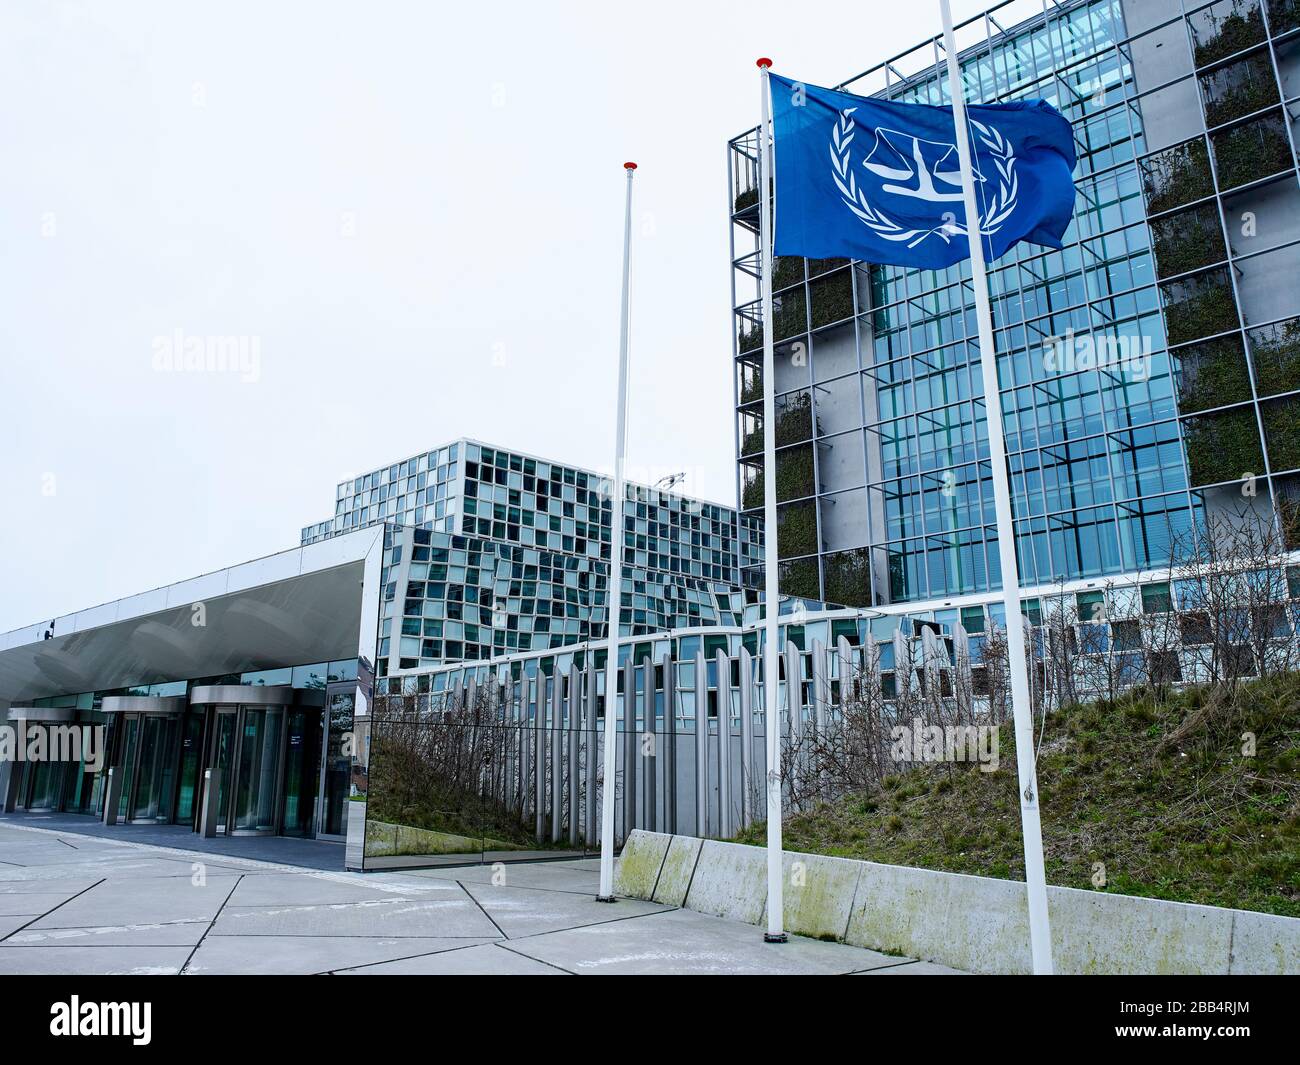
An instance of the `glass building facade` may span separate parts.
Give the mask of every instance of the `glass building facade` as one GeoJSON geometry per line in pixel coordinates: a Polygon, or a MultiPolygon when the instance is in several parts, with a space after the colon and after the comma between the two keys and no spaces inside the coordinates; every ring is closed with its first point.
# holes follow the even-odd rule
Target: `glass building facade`
{"type": "Polygon", "coordinates": [[[303,528],[300,543],[306,545],[354,530],[386,522],[427,528],[445,532],[459,531],[456,521],[461,495],[461,462],[467,442],[458,441],[337,484],[334,518],[303,528]]]}
{"type": "MultiPolygon", "coordinates": [[[[559,647],[602,637],[606,628],[606,586],[613,528],[609,478],[597,473],[463,439],[339,484],[334,519],[303,529],[301,542],[308,544],[369,525],[386,524],[378,676],[429,667],[448,661],[485,659],[502,654],[559,647]]],[[[631,483],[624,499],[621,537],[624,572],[623,634],[631,636],[694,626],[740,624],[745,598],[738,583],[741,570],[762,561],[759,523],[741,519],[734,509],[631,483]]]]}
{"type": "MultiPolygon", "coordinates": [[[[1209,5],[1150,0],[1011,1],[957,28],[966,99],[985,103],[1043,97],[1072,121],[1078,151],[1076,212],[1060,252],[1022,243],[990,266],[990,286],[1022,583],[1029,587],[1166,566],[1214,510],[1283,507],[1300,489],[1300,284],[1300,196],[1295,151],[1300,99],[1300,4],[1295,0],[1220,0],[1209,5]]],[[[986,594],[1000,585],[983,397],[968,263],[937,272],[838,260],[779,259],[774,263],[778,533],[783,592],[841,604],[887,606],[986,594]]],[[[730,142],[737,478],[742,511],[761,516],[763,471],[756,130],[730,142]]],[[[842,84],[847,92],[932,104],[949,103],[941,42],[933,39],[842,84]]],[[[762,574],[750,568],[743,583],[756,588],[762,574]]]]}
{"type": "MultiPolygon", "coordinates": [[[[449,661],[485,659],[515,652],[559,647],[600,638],[605,634],[609,536],[603,544],[606,559],[407,527],[388,527],[379,636],[379,675],[431,667],[449,661]]],[[[627,562],[636,552],[631,531],[625,537],[622,633],[630,636],[704,625],[739,624],[744,606],[744,592],[735,584],[693,577],[627,562]]]]}
{"type": "Polygon", "coordinates": [[[231,810],[230,834],[275,832],[308,837],[341,835],[353,758],[340,756],[342,735],[354,728],[352,714],[359,663],[354,659],[287,667],[253,670],[196,679],[140,684],[32,700],[32,710],[65,711],[60,726],[102,729],[104,761],[97,770],[83,756],[80,762],[40,761],[12,765],[3,791],[4,808],[104,816],[109,768],[122,777],[113,823],[189,824],[197,829],[203,769],[215,766],[230,770],[230,759],[218,741],[216,726],[221,721],[235,722],[233,705],[219,714],[193,701],[196,693],[223,684],[232,692],[261,688],[282,692],[283,708],[253,711],[239,734],[245,747],[245,774],[228,793],[246,810],[259,809],[265,817],[237,823],[231,810]],[[134,706],[130,712],[108,712],[112,702],[134,706]],[[329,697],[299,705],[303,692],[329,697]],[[246,769],[260,759],[265,771],[259,776],[246,769]],[[322,722],[321,702],[329,709],[322,722]]]}
{"type": "MultiPolygon", "coordinates": [[[[301,542],[306,545],[359,528],[385,523],[555,551],[586,558],[608,560],[611,529],[610,478],[594,471],[553,462],[468,439],[463,439],[338,484],[335,518],[302,529],[301,542]]],[[[739,568],[761,562],[761,533],[755,521],[741,523],[734,509],[655,488],[628,483],[624,507],[625,563],[645,569],[708,581],[736,582],[739,568]]]]}

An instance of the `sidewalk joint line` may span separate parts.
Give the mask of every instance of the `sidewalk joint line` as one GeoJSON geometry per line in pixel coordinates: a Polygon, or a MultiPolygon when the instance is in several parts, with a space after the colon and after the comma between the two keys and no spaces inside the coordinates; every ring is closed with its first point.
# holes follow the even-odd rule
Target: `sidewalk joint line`
{"type": "Polygon", "coordinates": [[[202,945],[241,882],[245,874],[240,874],[209,922],[208,926],[198,940],[177,973],[177,975],[185,975],[188,968],[198,950],[202,945]]]}
{"type": "Polygon", "coordinates": [[[43,913],[35,916],[29,921],[5,935],[0,937],[0,944],[36,922],[53,913],[63,906],[107,881],[107,878],[102,878],[94,883],[70,896],[43,913]]]}
{"type": "Polygon", "coordinates": [[[481,903],[465,886],[461,881],[456,881],[457,885],[462,891],[467,896],[497,930],[503,938],[510,938],[505,931],[486,910],[481,903]]]}

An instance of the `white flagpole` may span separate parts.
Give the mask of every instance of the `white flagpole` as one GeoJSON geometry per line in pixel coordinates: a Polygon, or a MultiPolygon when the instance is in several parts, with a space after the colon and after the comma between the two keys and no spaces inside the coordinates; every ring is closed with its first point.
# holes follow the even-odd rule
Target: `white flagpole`
{"type": "MultiPolygon", "coordinates": [[[[636,163],[626,162],[626,191],[616,430],[615,466],[612,494],[610,565],[607,587],[607,651],[603,740],[603,776],[599,901],[613,903],[615,786],[616,774],[616,732],[619,634],[622,580],[622,557],[624,514],[629,326],[630,250],[633,179],[636,163]]],[[[631,713],[624,712],[625,727],[632,727],[631,713]]],[[[628,692],[625,698],[628,706],[633,705],[628,692]]]]}
{"type": "MultiPolygon", "coordinates": [[[[773,943],[787,942],[783,919],[781,735],[778,689],[778,671],[781,654],[779,634],[779,585],[775,459],[775,394],[772,235],[771,230],[774,187],[769,84],[770,59],[761,58],[756,62],[761,72],[761,110],[759,179],[761,290],[763,341],[764,505],[765,633],[764,667],[767,822],[767,927],[763,941],[773,943]]],[[[786,678],[789,685],[799,683],[795,678],[786,678]]]]}
{"type": "Polygon", "coordinates": [[[1026,879],[1031,953],[1034,974],[1051,975],[1053,970],[1035,760],[1033,717],[1030,699],[1010,493],[984,249],[971,160],[970,138],[949,0],[940,0],[946,60],[955,124],[976,307],[984,395],[986,407],[1013,706],[1026,879]]]}

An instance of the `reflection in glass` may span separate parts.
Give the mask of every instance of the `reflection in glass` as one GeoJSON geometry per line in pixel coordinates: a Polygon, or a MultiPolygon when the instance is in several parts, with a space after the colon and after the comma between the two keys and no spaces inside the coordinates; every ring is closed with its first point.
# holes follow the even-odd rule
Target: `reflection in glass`
{"type": "Polygon", "coordinates": [[[342,693],[331,696],[328,709],[328,737],[324,778],[324,805],[322,830],[325,834],[338,835],[344,831],[344,805],[348,798],[352,759],[346,741],[353,728],[355,696],[351,693],[342,693]]]}
{"type": "Polygon", "coordinates": [[[275,805],[280,746],[285,713],[283,709],[261,709],[245,708],[240,750],[236,798],[235,831],[271,832],[275,830],[275,805]]]}

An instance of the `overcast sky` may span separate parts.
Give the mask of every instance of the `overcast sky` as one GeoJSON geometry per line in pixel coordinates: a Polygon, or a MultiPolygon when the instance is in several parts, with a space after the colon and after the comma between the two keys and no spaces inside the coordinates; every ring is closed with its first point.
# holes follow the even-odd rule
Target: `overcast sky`
{"type": "MultiPolygon", "coordinates": [[[[637,160],[629,464],[639,477],[687,470],[686,492],[734,505],[725,141],[758,120],[757,55],[774,55],[777,70],[817,84],[839,82],[937,31],[937,3],[716,2],[602,3],[153,2],[43,3],[6,0],[0,10],[0,450],[0,632],[298,545],[300,527],[330,517],[338,480],[464,435],[588,467],[607,468],[612,457],[624,160],[637,160]],[[164,371],[177,332],[183,338],[244,338],[258,357],[243,374],[164,371]]],[[[958,20],[988,5],[956,0],[958,20]]]]}

